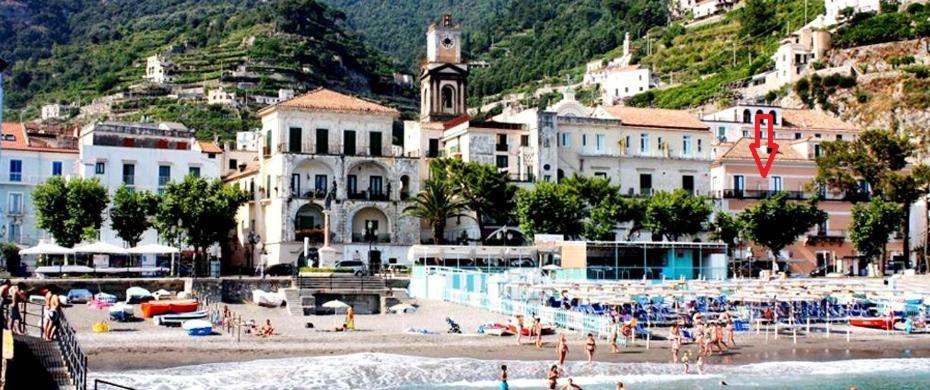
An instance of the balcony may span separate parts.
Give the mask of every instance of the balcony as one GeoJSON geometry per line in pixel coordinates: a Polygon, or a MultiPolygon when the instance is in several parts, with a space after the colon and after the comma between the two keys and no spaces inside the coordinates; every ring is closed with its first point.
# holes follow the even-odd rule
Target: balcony
{"type": "Polygon", "coordinates": [[[818,195],[804,191],[790,191],[725,189],[725,190],[710,191],[708,195],[712,198],[719,199],[766,199],[780,193],[786,193],[789,200],[805,200],[812,199],[817,195],[821,200],[830,201],[857,202],[867,201],[871,198],[869,194],[862,192],[850,193],[836,192],[822,193],[818,195]]]}
{"type": "Polygon", "coordinates": [[[840,244],[844,242],[846,238],[846,232],[842,230],[818,230],[816,233],[807,235],[806,245],[816,245],[821,243],[834,244],[840,244]]]}
{"type": "Polygon", "coordinates": [[[383,145],[379,147],[372,148],[370,145],[356,144],[352,153],[352,147],[346,148],[341,144],[335,143],[329,143],[325,145],[321,145],[311,142],[305,142],[301,144],[300,151],[291,150],[288,145],[280,145],[279,152],[284,153],[322,155],[340,155],[370,157],[405,157],[402,147],[393,145],[383,145]],[[345,153],[347,149],[351,153],[345,153]]]}
{"type": "Polygon", "coordinates": [[[362,191],[360,192],[348,193],[346,198],[353,200],[358,200],[381,201],[386,201],[390,200],[388,194],[383,192],[379,193],[370,193],[370,194],[366,191],[362,191]]]}
{"type": "Polygon", "coordinates": [[[328,192],[326,189],[321,188],[319,189],[310,189],[306,191],[296,190],[291,190],[295,194],[294,196],[301,199],[325,199],[328,192]]]}
{"type": "Polygon", "coordinates": [[[390,234],[381,234],[367,235],[363,233],[352,233],[352,243],[390,243],[391,239],[390,234]]]}

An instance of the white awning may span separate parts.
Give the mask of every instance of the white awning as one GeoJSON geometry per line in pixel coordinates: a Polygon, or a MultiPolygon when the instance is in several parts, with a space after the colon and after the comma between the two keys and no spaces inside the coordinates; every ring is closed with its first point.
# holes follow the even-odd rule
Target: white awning
{"type": "Polygon", "coordinates": [[[104,254],[128,254],[127,250],[118,246],[104,242],[100,241],[92,243],[82,245],[74,247],[74,253],[81,253],[104,254]]]}
{"type": "Polygon", "coordinates": [[[21,250],[19,252],[20,255],[66,255],[75,253],[73,249],[63,247],[58,245],[54,243],[44,242],[40,242],[39,244],[33,247],[21,250]]]}
{"type": "Polygon", "coordinates": [[[177,248],[169,246],[158,244],[147,244],[134,247],[127,250],[128,253],[133,254],[174,254],[180,252],[177,248]]]}

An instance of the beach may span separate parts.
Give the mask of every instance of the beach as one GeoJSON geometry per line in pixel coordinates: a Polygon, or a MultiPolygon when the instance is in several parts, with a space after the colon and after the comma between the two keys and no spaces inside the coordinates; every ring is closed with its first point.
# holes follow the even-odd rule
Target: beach
{"type": "MultiPolygon", "coordinates": [[[[221,331],[206,337],[189,337],[179,328],[158,327],[150,320],[125,323],[111,322],[111,333],[94,333],[90,331],[92,323],[105,319],[107,312],[80,305],[66,309],[66,315],[77,330],[82,347],[87,354],[91,370],[98,372],[166,368],[211,363],[243,362],[264,359],[329,356],[368,353],[392,354],[433,358],[467,358],[483,360],[554,361],[556,336],[544,336],[544,349],[537,349],[526,336],[519,347],[514,336],[502,337],[475,335],[476,326],[488,321],[505,322],[504,316],[469,307],[443,302],[421,300],[417,312],[404,314],[356,315],[356,331],[346,332],[331,331],[342,322],[342,316],[290,316],[285,310],[246,305],[228,305],[230,309],[248,319],[259,321],[270,319],[279,334],[266,338],[243,334],[239,338],[221,331]],[[452,318],[462,326],[464,335],[447,334],[446,316],[452,318]],[[426,329],[434,334],[412,334],[403,332],[408,328],[426,329]],[[306,323],[313,323],[314,329],[306,329],[306,323]]],[[[882,359],[930,357],[930,338],[920,335],[889,334],[876,330],[853,328],[847,343],[845,326],[832,326],[830,339],[821,329],[822,325],[812,325],[811,336],[798,335],[796,344],[791,333],[783,331],[777,340],[771,332],[767,340],[764,333],[737,333],[735,347],[723,355],[715,355],[707,359],[707,365],[738,365],[778,361],[833,361],[851,359],[882,359]]],[[[664,340],[651,340],[647,351],[646,340],[637,340],[636,345],[621,348],[621,353],[611,354],[606,340],[598,340],[598,351],[594,361],[608,363],[667,363],[670,359],[669,343],[664,340]]],[[[584,335],[566,331],[570,346],[569,361],[585,361],[583,349],[584,335]]],[[[655,335],[667,335],[665,328],[654,328],[655,335]]],[[[697,348],[687,343],[682,350],[697,348]]]]}

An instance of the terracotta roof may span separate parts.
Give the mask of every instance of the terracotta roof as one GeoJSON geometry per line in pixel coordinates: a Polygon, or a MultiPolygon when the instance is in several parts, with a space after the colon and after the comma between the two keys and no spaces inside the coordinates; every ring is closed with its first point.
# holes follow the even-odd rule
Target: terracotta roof
{"type": "MultiPolygon", "coordinates": [[[[753,160],[753,156],[750,150],[750,144],[754,141],[749,138],[742,138],[736,142],[717,159],[719,160],[732,159],[741,160],[753,160]]],[[[800,153],[790,146],[792,144],[780,143],[776,157],[776,161],[782,160],[799,161],[813,161],[800,153]]],[[[768,154],[766,149],[760,147],[758,151],[761,158],[766,159],[768,154]]]]}
{"type": "Polygon", "coordinates": [[[223,153],[223,150],[213,142],[198,141],[199,146],[202,153],[208,153],[219,154],[223,153]]]}
{"type": "Polygon", "coordinates": [[[244,169],[235,171],[230,173],[223,178],[224,182],[229,182],[237,179],[254,175],[259,172],[259,165],[258,161],[250,161],[244,169]]]}
{"type": "Polygon", "coordinates": [[[277,107],[283,107],[303,109],[311,109],[335,111],[345,111],[379,113],[388,114],[399,116],[400,112],[395,109],[388,107],[353,96],[347,95],[323,88],[318,88],[314,90],[264,109],[258,113],[277,107]]]}
{"type": "Polygon", "coordinates": [[[619,120],[625,125],[643,127],[666,128],[707,131],[709,127],[688,111],[650,108],[642,108],[617,106],[603,108],[609,115],[619,120]]]}
{"type": "Polygon", "coordinates": [[[26,126],[21,123],[2,123],[2,131],[3,139],[0,143],[0,148],[7,150],[34,151],[39,152],[79,153],[77,148],[66,148],[51,146],[48,145],[48,141],[39,139],[35,142],[31,142],[26,131],[26,126]],[[8,141],[7,136],[12,136],[13,138],[8,141]]]}
{"type": "Polygon", "coordinates": [[[782,109],[783,122],[785,127],[834,130],[843,130],[847,131],[859,129],[857,127],[838,118],[823,112],[804,109],[782,109]]]}

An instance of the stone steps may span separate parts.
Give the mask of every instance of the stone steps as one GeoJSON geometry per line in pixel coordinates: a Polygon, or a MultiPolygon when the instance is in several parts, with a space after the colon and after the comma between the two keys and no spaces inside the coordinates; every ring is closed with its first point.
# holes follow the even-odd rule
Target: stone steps
{"type": "Polygon", "coordinates": [[[293,316],[302,316],[309,315],[315,308],[315,300],[313,296],[306,294],[305,290],[303,290],[296,288],[286,288],[284,292],[286,303],[286,308],[289,314],[293,316]]]}
{"type": "Polygon", "coordinates": [[[14,361],[8,369],[8,376],[12,374],[13,378],[8,377],[8,385],[16,389],[21,383],[29,384],[31,388],[73,389],[72,380],[61,354],[57,342],[44,340],[39,337],[32,336],[16,335],[14,339],[14,361]]]}

